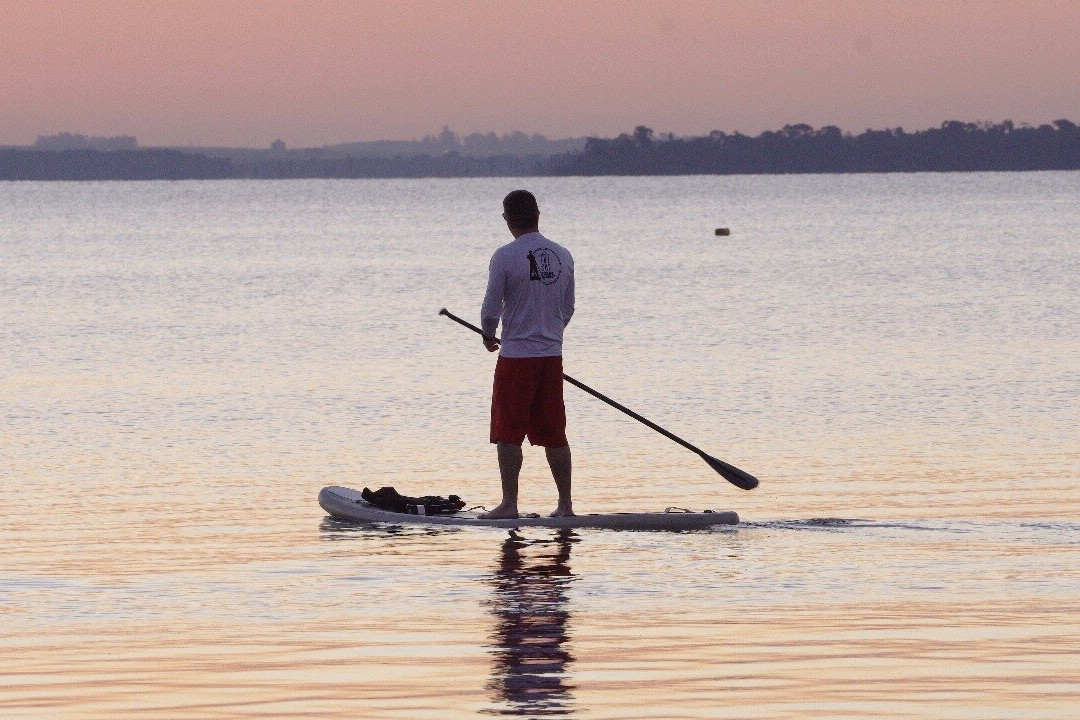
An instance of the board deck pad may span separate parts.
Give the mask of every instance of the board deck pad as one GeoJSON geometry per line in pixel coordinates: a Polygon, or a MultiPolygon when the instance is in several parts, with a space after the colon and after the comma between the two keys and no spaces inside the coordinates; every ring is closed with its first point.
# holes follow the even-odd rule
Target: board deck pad
{"type": "Polygon", "coordinates": [[[476,511],[466,511],[445,515],[416,515],[383,510],[363,500],[360,490],[337,486],[328,486],[321,490],[318,497],[320,506],[330,515],[338,519],[361,522],[514,528],[527,527],[571,528],[596,528],[625,530],[677,531],[703,529],[719,525],[735,525],[740,521],[735,511],[706,511],[696,512],[674,511],[639,513],[582,514],[569,517],[525,516],[513,519],[482,519],[476,511]]]}

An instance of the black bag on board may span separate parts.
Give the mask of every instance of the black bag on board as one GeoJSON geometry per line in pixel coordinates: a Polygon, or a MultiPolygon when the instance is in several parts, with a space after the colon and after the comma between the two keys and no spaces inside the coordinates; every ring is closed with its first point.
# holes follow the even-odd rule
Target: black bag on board
{"type": "Polygon", "coordinates": [[[455,494],[448,497],[432,496],[413,497],[400,495],[394,487],[383,487],[373,492],[365,487],[362,492],[362,498],[369,503],[381,509],[394,512],[425,515],[446,514],[451,514],[465,507],[466,503],[455,494]]]}

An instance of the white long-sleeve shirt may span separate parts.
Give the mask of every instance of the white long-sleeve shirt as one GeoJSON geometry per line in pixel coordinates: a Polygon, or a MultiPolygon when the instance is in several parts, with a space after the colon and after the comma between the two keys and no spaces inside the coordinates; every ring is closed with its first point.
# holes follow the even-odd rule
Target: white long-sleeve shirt
{"type": "Polygon", "coordinates": [[[481,310],[481,327],[486,337],[494,336],[501,318],[503,327],[500,354],[507,357],[541,357],[562,355],[563,331],[574,313],[574,261],[568,250],[544,237],[538,231],[519,236],[512,242],[497,249],[490,260],[488,284],[481,310]]]}

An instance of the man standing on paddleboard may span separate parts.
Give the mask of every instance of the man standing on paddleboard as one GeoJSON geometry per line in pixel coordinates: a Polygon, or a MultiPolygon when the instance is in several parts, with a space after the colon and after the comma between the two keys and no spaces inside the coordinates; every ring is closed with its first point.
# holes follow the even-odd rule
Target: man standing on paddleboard
{"type": "Polygon", "coordinates": [[[523,458],[522,443],[527,436],[531,444],[543,446],[559,495],[558,505],[552,516],[573,516],[571,497],[571,454],[565,431],[566,422],[563,395],[562,350],[563,331],[574,313],[574,261],[568,250],[544,237],[538,232],[539,208],[533,193],[516,189],[503,199],[503,217],[515,240],[495,251],[490,261],[488,284],[481,310],[482,341],[489,352],[500,350],[493,382],[490,441],[496,445],[502,486],[502,502],[483,518],[516,518],[518,514],[518,480],[523,458]],[[501,350],[495,334],[501,319],[502,325],[501,350]]]}

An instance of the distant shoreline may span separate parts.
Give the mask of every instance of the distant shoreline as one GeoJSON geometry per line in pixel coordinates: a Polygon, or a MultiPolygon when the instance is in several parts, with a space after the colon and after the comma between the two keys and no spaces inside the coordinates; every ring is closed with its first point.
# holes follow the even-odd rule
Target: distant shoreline
{"type": "Polygon", "coordinates": [[[160,148],[107,150],[85,149],[44,150],[31,147],[0,147],[0,180],[15,181],[273,179],[380,179],[413,178],[725,175],[1080,170],[1080,128],[1066,119],[1036,127],[950,121],[937,128],[909,133],[902,130],[870,130],[855,136],[832,126],[816,129],[806,125],[788,125],[778,131],[767,131],[755,137],[717,132],[695,138],[658,137],[644,125],[615,138],[586,138],[582,149],[554,154],[467,154],[458,151],[390,156],[331,153],[326,149],[221,150],[212,153],[160,148]]]}

